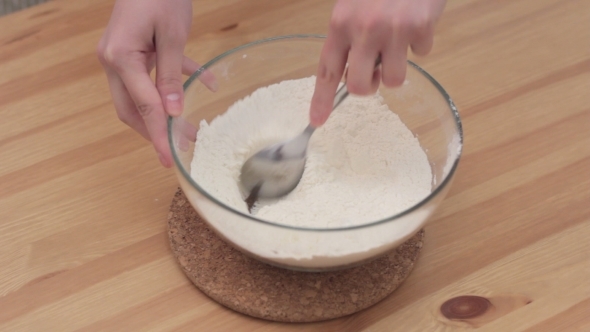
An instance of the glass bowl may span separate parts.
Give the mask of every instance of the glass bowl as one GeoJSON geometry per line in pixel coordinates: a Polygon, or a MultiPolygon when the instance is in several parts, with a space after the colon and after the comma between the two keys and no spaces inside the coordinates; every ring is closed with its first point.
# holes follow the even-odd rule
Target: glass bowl
{"type": "Polygon", "coordinates": [[[183,191],[190,203],[216,233],[235,248],[254,258],[272,265],[290,269],[306,271],[321,271],[342,269],[362,264],[391,251],[413,236],[422,228],[446,195],[460,158],[463,140],[459,115],[451,99],[441,86],[429,74],[412,62],[408,62],[406,82],[401,87],[392,89],[380,87],[379,91],[384,100],[418,139],[429,161],[433,175],[431,193],[420,202],[400,213],[352,227],[334,228],[302,228],[266,221],[236,210],[212,196],[190,177],[190,170],[194,149],[194,135],[202,119],[210,123],[216,116],[225,113],[229,106],[260,88],[289,79],[297,79],[315,75],[321,50],[325,40],[323,36],[309,35],[298,35],[264,39],[241,46],[215,57],[189,78],[184,85],[185,97],[184,114],[180,117],[168,119],[168,133],[175,164],[176,173],[183,191]],[[217,78],[218,90],[213,93],[197,80],[206,68],[217,78]],[[372,238],[370,247],[365,246],[368,238],[372,238]],[[361,245],[361,239],[365,239],[365,245],[361,245]],[[307,249],[303,255],[302,248],[307,249]]]}

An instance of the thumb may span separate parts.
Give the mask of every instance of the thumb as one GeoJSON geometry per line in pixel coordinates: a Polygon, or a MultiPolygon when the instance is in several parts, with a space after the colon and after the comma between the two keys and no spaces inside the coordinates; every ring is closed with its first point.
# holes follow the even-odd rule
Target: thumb
{"type": "Polygon", "coordinates": [[[162,36],[159,39],[156,34],[156,85],[162,100],[166,113],[171,116],[180,116],[183,110],[183,97],[182,74],[185,40],[176,36],[172,37],[168,35],[162,36]]]}

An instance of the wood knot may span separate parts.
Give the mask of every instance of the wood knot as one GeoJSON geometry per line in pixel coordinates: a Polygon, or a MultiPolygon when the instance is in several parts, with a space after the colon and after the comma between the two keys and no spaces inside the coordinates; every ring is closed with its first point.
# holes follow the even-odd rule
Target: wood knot
{"type": "Polygon", "coordinates": [[[240,25],[237,23],[233,23],[235,24],[231,24],[220,29],[220,31],[227,31],[235,29],[240,25]]]}
{"type": "Polygon", "coordinates": [[[448,319],[454,320],[463,319],[471,319],[483,315],[492,306],[490,301],[486,298],[478,296],[460,296],[448,300],[441,305],[440,310],[443,315],[448,319]]]}

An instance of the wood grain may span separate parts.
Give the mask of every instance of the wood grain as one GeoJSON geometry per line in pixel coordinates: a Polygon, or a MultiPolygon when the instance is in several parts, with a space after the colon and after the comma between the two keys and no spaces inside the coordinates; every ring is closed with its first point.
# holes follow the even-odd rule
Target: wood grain
{"type": "MultiPolygon", "coordinates": [[[[391,296],[371,308],[348,317],[316,324],[286,325],[249,318],[224,308],[197,291],[175,265],[164,230],[168,205],[178,185],[173,172],[160,168],[150,145],[116,119],[104,75],[93,52],[109,17],[113,1],[96,0],[80,1],[56,0],[0,18],[0,244],[0,331],[142,331],[146,330],[235,331],[460,331],[477,329],[487,331],[590,331],[590,115],[590,2],[583,0],[450,0],[436,32],[434,51],[427,58],[412,58],[431,73],[448,91],[459,107],[465,130],[464,156],[449,194],[427,228],[428,235],[421,258],[409,279],[391,296]],[[469,295],[487,298],[494,307],[477,318],[447,318],[439,312],[442,304],[451,299],[469,295]]],[[[226,50],[260,38],[293,33],[325,33],[332,1],[225,0],[196,2],[191,36],[185,51],[201,63],[226,50]]]]}

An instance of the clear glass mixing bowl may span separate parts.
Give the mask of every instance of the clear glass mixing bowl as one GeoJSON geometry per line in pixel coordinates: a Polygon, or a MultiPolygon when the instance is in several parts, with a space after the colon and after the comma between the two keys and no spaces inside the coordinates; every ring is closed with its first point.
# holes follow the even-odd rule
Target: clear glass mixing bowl
{"type": "Polygon", "coordinates": [[[233,209],[212,196],[190,177],[194,145],[187,137],[193,137],[202,120],[210,121],[227,110],[229,106],[261,87],[287,80],[308,77],[316,74],[319,56],[324,40],[323,36],[299,35],[278,37],[257,41],[231,50],[214,58],[188,79],[184,85],[185,95],[184,113],[181,117],[168,119],[168,133],[180,185],[191,204],[215,232],[234,247],[252,257],[275,266],[304,271],[319,271],[340,269],[362,264],[394,249],[419,231],[441,202],[448,191],[461,154],[462,142],[462,129],[459,115],[451,99],[441,86],[427,73],[412,62],[408,62],[406,84],[392,90],[381,86],[380,92],[386,102],[418,139],[429,160],[433,175],[431,193],[420,202],[401,213],[353,227],[335,228],[299,228],[258,219],[254,216],[233,209]],[[219,85],[218,92],[212,92],[197,80],[205,68],[214,74],[219,85]],[[367,238],[374,244],[367,248],[367,238]]]}

